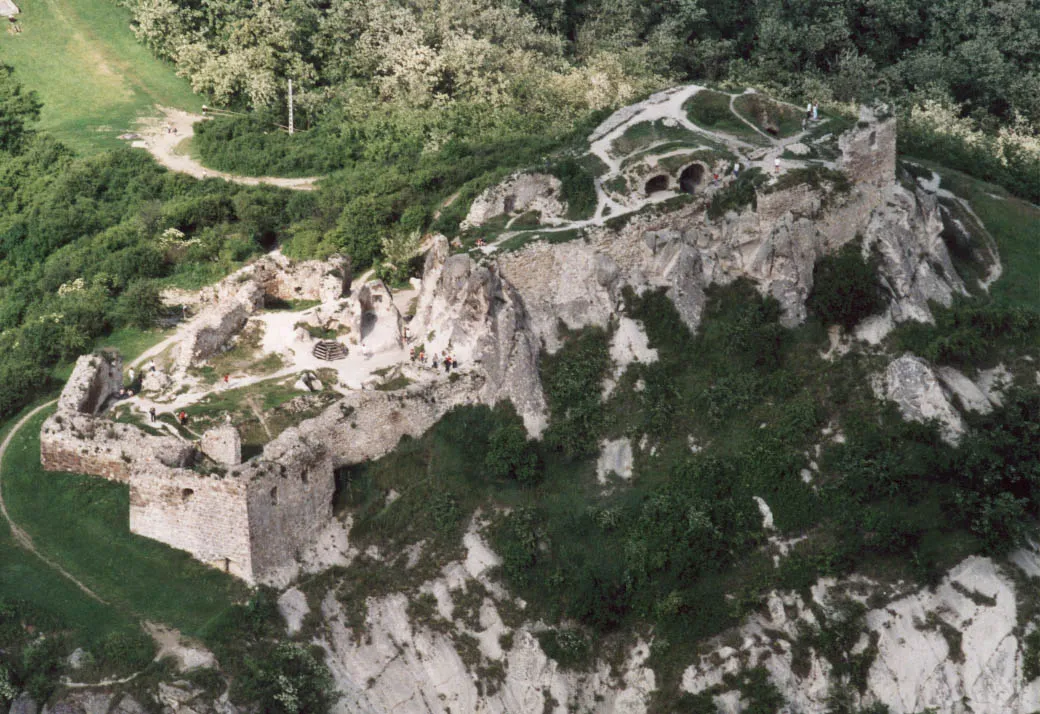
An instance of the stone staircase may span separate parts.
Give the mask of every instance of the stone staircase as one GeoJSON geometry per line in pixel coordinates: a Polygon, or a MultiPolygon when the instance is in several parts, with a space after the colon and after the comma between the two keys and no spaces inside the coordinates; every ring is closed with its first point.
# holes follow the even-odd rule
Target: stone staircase
{"type": "Polygon", "coordinates": [[[326,361],[333,361],[345,358],[348,353],[347,348],[337,341],[323,340],[316,343],[313,349],[313,355],[317,358],[326,361]]]}

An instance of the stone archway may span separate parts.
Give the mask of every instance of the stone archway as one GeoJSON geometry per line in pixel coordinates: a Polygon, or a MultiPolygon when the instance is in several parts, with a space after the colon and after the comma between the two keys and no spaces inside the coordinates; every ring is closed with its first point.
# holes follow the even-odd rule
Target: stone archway
{"type": "Polygon", "coordinates": [[[647,196],[656,192],[665,191],[669,190],[670,184],[669,176],[665,175],[658,175],[649,179],[646,183],[644,188],[644,192],[647,196]]]}
{"type": "Polygon", "coordinates": [[[698,163],[694,163],[684,169],[680,176],[679,183],[682,191],[691,195],[695,193],[697,188],[702,182],[705,174],[705,170],[704,166],[698,163]]]}

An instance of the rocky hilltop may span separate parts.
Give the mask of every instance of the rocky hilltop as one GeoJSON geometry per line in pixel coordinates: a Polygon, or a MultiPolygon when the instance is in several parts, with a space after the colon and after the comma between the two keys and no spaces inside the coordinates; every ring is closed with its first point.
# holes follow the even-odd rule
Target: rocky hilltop
{"type": "MultiPolygon", "coordinates": [[[[512,403],[530,438],[544,435],[551,416],[539,371],[573,331],[596,326],[610,333],[611,389],[629,364],[657,360],[641,324],[628,313],[628,297],[662,291],[690,331],[702,330],[710,288],[743,280],[778,304],[785,327],[805,321],[817,263],[852,244],[876,264],[885,295],[885,311],[832,336],[831,354],[873,350],[899,322],[933,322],[933,309],[969,292],[943,241],[944,219],[935,191],[897,173],[895,120],[866,109],[840,133],[804,126],[782,135],[771,121],[750,122],[742,137],[703,128],[684,109],[702,88],[686,87],[666,91],[609,118],[590,136],[589,153],[604,167],[595,180],[596,206],[589,217],[570,220],[557,178],[537,172],[513,175],[474,200],[461,239],[429,238],[421,282],[412,286],[407,320],[389,290],[377,282],[350,286],[348,262],[293,267],[277,255],[221,284],[182,344],[171,352],[169,379],[153,377],[155,398],[187,403],[174,389],[178,380],[245,329],[257,316],[266,300],[314,295],[314,323],[297,327],[292,352],[298,368],[313,345],[307,327],[341,330],[368,364],[366,375],[389,369],[399,383],[340,384],[331,399],[243,463],[234,434],[209,435],[214,447],[200,450],[224,466],[201,475],[189,469],[199,455],[153,445],[153,463],[118,466],[130,427],[105,442],[99,476],[130,481],[133,530],[165,541],[246,579],[277,585],[289,634],[321,645],[342,696],[336,710],[345,714],[572,711],[635,714],[654,712],[663,677],[653,666],[654,631],[635,633],[610,658],[576,670],[551,657],[540,636],[548,630],[505,585],[486,528],[495,514],[477,511],[449,563],[430,571],[423,540],[402,550],[354,547],[349,522],[336,522],[328,507],[337,469],[367,463],[392,451],[403,437],[420,437],[457,405],[512,403]],[[293,582],[304,572],[339,583],[391,563],[413,574],[418,585],[407,594],[387,588],[352,598],[293,582]],[[215,509],[193,512],[202,481],[234,494],[237,546],[220,549],[220,535],[198,530],[224,517],[215,509]],[[432,375],[405,358],[408,345],[434,355],[452,355],[462,369],[432,375]],[[645,124],[672,137],[630,146],[645,124]],[[467,246],[467,236],[497,222],[498,232],[467,246]],[[286,493],[299,510],[286,513],[286,493]]],[[[760,610],[734,629],[702,643],[677,677],[680,702],[710,702],[722,713],[748,711],[743,672],[760,670],[785,701],[782,711],[814,714],[841,711],[1026,714],[1040,708],[1040,683],[1025,676],[1040,556],[1021,550],[1007,563],[972,555],[944,574],[935,588],[862,576],[818,580],[807,591],[771,591],[760,610]],[[838,653],[819,634],[842,627],[847,635],[838,653]]],[[[894,402],[905,420],[941,423],[943,438],[955,445],[968,428],[963,415],[999,407],[1011,375],[999,368],[973,378],[911,354],[871,352],[877,398],[894,402]]],[[[105,431],[97,404],[113,391],[120,367],[91,356],[62,398],[62,410],[45,425],[45,461],[50,467],[93,472],[74,460],[94,458],[84,442],[105,431]]],[[[598,477],[632,477],[632,463],[652,448],[626,437],[604,444],[598,477]]],[[[769,505],[756,497],[768,538],[762,547],[779,565],[796,543],[776,537],[769,505]]],[[[169,701],[170,711],[230,711],[230,703],[169,701]]],[[[826,439],[845,438],[828,427],[826,439]]]]}

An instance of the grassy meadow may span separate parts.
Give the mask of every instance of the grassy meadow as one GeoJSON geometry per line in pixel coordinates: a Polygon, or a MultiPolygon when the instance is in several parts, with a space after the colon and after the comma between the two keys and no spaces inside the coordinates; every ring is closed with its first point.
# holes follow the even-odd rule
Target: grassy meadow
{"type": "Polygon", "coordinates": [[[22,33],[14,34],[6,29],[0,35],[0,60],[15,67],[19,79],[26,86],[37,91],[44,105],[40,127],[80,151],[90,153],[124,145],[117,135],[134,130],[137,118],[155,115],[155,104],[199,111],[203,99],[193,94],[187,81],[176,76],[171,66],[155,58],[147,48],[138,43],[131,29],[129,11],[112,0],[41,0],[20,3],[22,33]]]}

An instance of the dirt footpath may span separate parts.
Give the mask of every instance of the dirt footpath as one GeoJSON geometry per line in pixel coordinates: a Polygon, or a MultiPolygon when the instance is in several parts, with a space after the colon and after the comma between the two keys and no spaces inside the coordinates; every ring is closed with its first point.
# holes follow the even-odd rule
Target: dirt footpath
{"type": "Polygon", "coordinates": [[[242,176],[208,169],[190,156],[177,153],[176,148],[181,142],[193,136],[193,126],[196,122],[206,120],[206,116],[164,107],[157,107],[162,114],[158,117],[142,120],[138,129],[139,139],[133,142],[133,146],[145,149],[155,157],[158,162],[170,170],[190,175],[199,179],[218,178],[245,185],[265,184],[296,190],[313,190],[320,177],[287,178],[242,176]]]}

